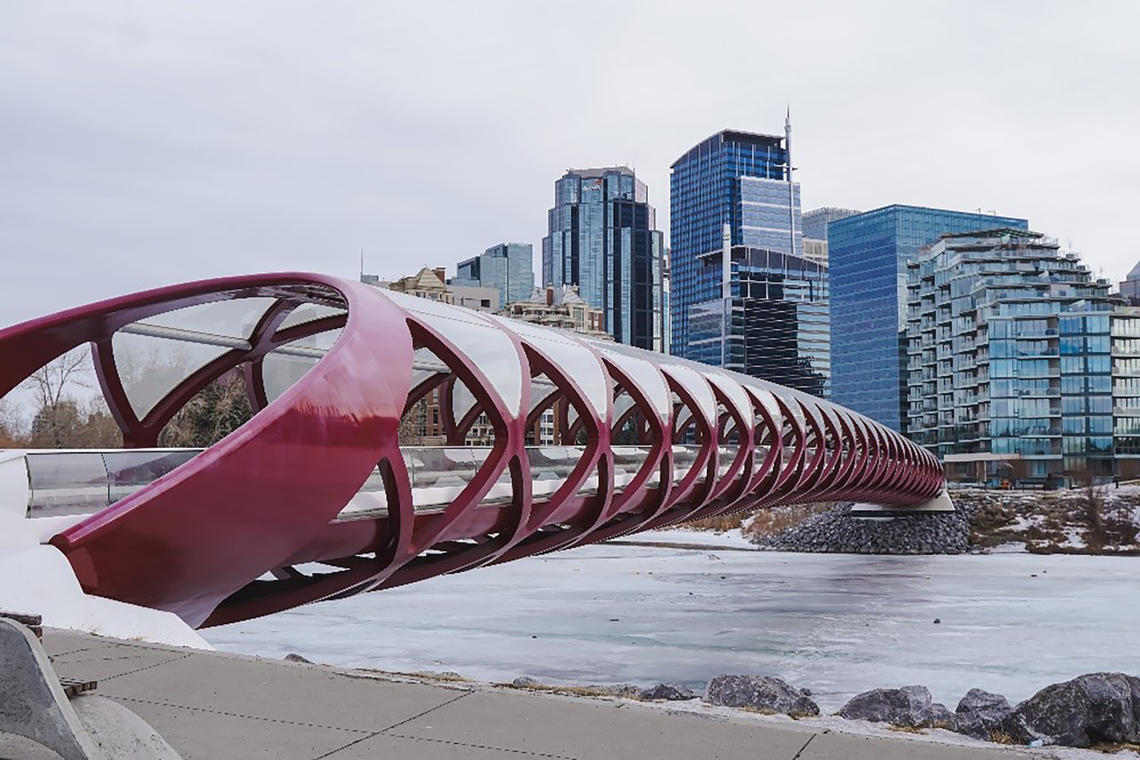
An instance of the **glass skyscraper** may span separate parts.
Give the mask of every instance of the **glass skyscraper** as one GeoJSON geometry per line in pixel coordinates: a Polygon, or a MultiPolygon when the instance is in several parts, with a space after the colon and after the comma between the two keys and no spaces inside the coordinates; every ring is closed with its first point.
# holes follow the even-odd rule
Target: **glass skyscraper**
{"type": "MultiPolygon", "coordinates": [[[[689,341],[687,358],[711,365],[724,367],[822,397],[828,397],[830,380],[828,314],[828,278],[826,266],[799,256],[743,246],[731,248],[730,299],[720,298],[694,304],[689,310],[689,341]]],[[[703,256],[704,265],[720,272],[723,259],[722,251],[703,256]]]]}
{"type": "Polygon", "coordinates": [[[621,166],[589,169],[571,169],[555,183],[555,203],[548,213],[548,234],[543,240],[542,275],[544,285],[576,285],[581,297],[592,306],[604,310],[606,329],[617,341],[650,350],[665,351],[663,292],[663,234],[656,229],[655,210],[647,201],[647,187],[630,168],[621,166]]]}
{"type": "Polygon", "coordinates": [[[1060,252],[1057,242],[1031,231],[1000,229],[944,236],[909,265],[908,340],[908,434],[943,459],[949,478],[972,482],[1008,481],[1019,485],[1058,486],[1084,483],[1087,478],[1136,477],[1140,464],[1140,308],[1126,307],[1121,297],[1110,293],[1107,281],[1095,279],[1075,254],[1060,252]]]}
{"type": "Polygon", "coordinates": [[[893,205],[828,222],[828,249],[830,277],[832,400],[905,434],[905,351],[907,262],[942,235],[1003,227],[1026,230],[1029,223],[1024,219],[902,205],[893,205]]]}
{"type": "Polygon", "coordinates": [[[531,297],[534,288],[533,249],[531,244],[513,243],[500,243],[485,250],[484,254],[457,263],[457,276],[449,280],[449,284],[465,286],[492,287],[498,289],[500,307],[505,308],[508,304],[531,297]]]}
{"type": "Polygon", "coordinates": [[[689,357],[690,307],[721,297],[722,277],[720,268],[707,266],[700,257],[721,251],[723,225],[731,227],[731,244],[802,256],[801,213],[798,184],[789,189],[787,181],[787,151],[782,137],[724,129],[694,146],[672,164],[670,193],[672,353],[689,357]]]}

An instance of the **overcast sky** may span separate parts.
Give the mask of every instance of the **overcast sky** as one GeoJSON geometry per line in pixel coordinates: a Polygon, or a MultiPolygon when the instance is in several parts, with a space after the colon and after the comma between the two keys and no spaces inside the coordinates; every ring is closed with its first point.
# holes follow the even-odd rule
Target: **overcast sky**
{"type": "Polygon", "coordinates": [[[722,127],[779,133],[787,103],[792,107],[794,155],[806,209],[829,204],[866,209],[897,202],[1028,216],[1032,227],[1072,245],[1102,275],[1118,281],[1140,256],[1136,220],[1140,204],[1140,48],[1135,43],[1140,4],[1125,2],[664,3],[318,2],[0,2],[0,326],[111,295],[189,279],[258,271],[313,270],[356,277],[362,247],[367,270],[389,277],[466,258],[501,240],[541,243],[555,180],[568,167],[629,163],[647,183],[661,229],[668,233],[668,166],[685,150],[722,127]]]}

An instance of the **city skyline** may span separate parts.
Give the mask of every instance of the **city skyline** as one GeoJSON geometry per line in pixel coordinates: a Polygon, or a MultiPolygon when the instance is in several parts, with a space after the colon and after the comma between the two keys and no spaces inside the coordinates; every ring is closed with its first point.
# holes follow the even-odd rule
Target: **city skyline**
{"type": "MultiPolygon", "coordinates": [[[[869,210],[896,203],[1014,214],[1074,245],[1097,275],[1118,283],[1135,263],[1125,226],[1140,197],[1134,181],[1140,158],[1124,150],[1140,120],[1132,99],[1118,97],[1139,60],[1127,37],[1137,11],[1123,4],[1099,13],[1056,5],[1012,5],[977,13],[946,7],[903,10],[874,2],[856,9],[737,9],[741,23],[759,17],[798,33],[764,48],[715,46],[717,15],[653,6],[652,11],[590,9],[559,23],[543,8],[506,4],[484,9],[457,8],[434,20],[419,8],[344,8],[320,15],[287,3],[230,8],[223,28],[210,8],[127,7],[114,14],[76,6],[66,15],[35,6],[5,12],[0,28],[6,171],[0,175],[0,253],[17,261],[7,274],[13,292],[0,306],[0,320],[10,324],[49,309],[113,295],[112,270],[127,290],[228,273],[296,269],[355,275],[363,247],[367,270],[390,278],[405,269],[409,250],[422,262],[455,262],[495,240],[541,241],[550,182],[568,167],[628,163],[661,199],[672,159],[716,129],[778,132],[788,102],[796,132],[797,180],[805,185],[804,209],[837,206],[869,210]],[[566,70],[545,54],[552,44],[591,38],[590,65],[566,70]],[[557,69],[578,102],[563,118],[549,119],[548,84],[557,69]],[[617,64],[642,83],[635,109],[608,72],[617,64]],[[1078,141],[1078,158],[1047,161],[1053,147],[1078,141]],[[438,42],[433,60],[420,60],[420,41],[429,31],[438,42]],[[674,49],[684,41],[687,56],[647,55],[644,51],[674,49]],[[929,50],[955,49],[952,67],[929,50]],[[810,55],[798,41],[811,31],[810,55]]],[[[669,229],[668,209],[659,203],[658,229],[669,229]]]]}

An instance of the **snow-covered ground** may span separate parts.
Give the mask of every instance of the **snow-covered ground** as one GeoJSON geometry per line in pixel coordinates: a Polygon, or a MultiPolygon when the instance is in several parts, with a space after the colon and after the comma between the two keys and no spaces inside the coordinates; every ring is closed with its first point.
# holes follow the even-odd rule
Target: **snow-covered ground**
{"type": "Polygon", "coordinates": [[[744,536],[740,527],[720,532],[707,531],[681,527],[676,529],[647,531],[624,537],[620,541],[646,545],[663,544],[689,545],[716,548],[723,548],[758,551],[758,546],[744,536]]]}
{"type": "MultiPolygon", "coordinates": [[[[519,561],[204,631],[206,638],[220,649],[277,657],[292,651],[326,664],[402,671],[451,670],[481,681],[508,681],[523,673],[555,684],[680,681],[698,689],[720,673],[770,673],[812,690],[824,711],[834,711],[853,694],[874,687],[922,683],[952,708],[968,688],[978,686],[1020,701],[1045,685],[1086,672],[1113,670],[1140,674],[1140,654],[1134,645],[1140,620],[1136,581],[1140,558],[1011,554],[944,556],[817,555],[603,544],[519,561]]],[[[694,543],[698,537],[669,532],[664,543],[694,543]]]]}
{"type": "Polygon", "coordinates": [[[1140,552],[1140,485],[1127,484],[1117,487],[1110,485],[1100,486],[1092,494],[1084,488],[1049,491],[1017,491],[958,489],[951,493],[956,504],[974,508],[972,526],[977,544],[984,548],[999,547],[1001,551],[1010,551],[1008,544],[1017,543],[1026,551],[1108,554],[1140,552]]]}

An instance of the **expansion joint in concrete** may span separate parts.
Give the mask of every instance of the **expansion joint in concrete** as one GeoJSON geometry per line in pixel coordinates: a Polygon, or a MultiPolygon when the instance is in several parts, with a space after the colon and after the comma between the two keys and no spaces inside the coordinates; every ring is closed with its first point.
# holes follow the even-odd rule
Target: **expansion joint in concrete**
{"type": "Polygon", "coordinates": [[[441,739],[397,734],[385,733],[380,735],[401,739],[474,749],[480,749],[503,753],[508,753],[527,757],[542,758],[548,760],[580,760],[575,757],[510,748],[478,744],[441,739]]]}
{"type": "MultiPolygon", "coordinates": [[[[191,657],[193,653],[187,653],[170,659],[131,670],[105,677],[99,680],[107,681],[138,673],[156,668],[191,657]]],[[[116,658],[104,658],[107,660],[116,658]]]]}
{"type": "Polygon", "coordinates": [[[442,703],[396,723],[381,730],[377,733],[383,734],[391,731],[401,726],[418,719],[469,696],[475,692],[471,691],[465,691],[457,696],[447,700],[442,703]]]}
{"type": "Polygon", "coordinates": [[[287,720],[262,716],[224,711],[195,706],[179,704],[163,700],[150,700],[108,693],[107,695],[117,701],[137,703],[220,716],[307,728],[322,729],[367,734],[365,738],[382,733],[358,729],[314,723],[287,720]]]}
{"type": "Polygon", "coordinates": [[[807,748],[816,737],[818,734],[813,733],[801,747],[791,759],[792,760],[799,760],[807,748]]]}

